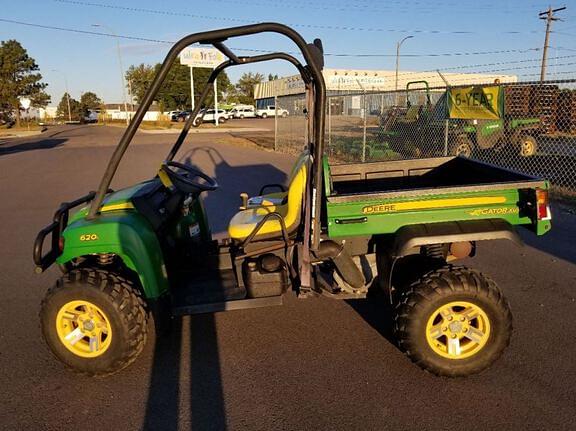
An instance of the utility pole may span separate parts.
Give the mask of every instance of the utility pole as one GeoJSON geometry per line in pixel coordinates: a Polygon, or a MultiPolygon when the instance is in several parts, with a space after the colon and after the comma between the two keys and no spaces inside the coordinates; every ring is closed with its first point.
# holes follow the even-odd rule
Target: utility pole
{"type": "Polygon", "coordinates": [[[67,77],[65,73],[63,71],[55,69],[52,69],[52,72],[56,72],[62,74],[63,78],[64,78],[65,88],[67,98],[68,118],[70,123],[72,122],[71,115],[70,95],[69,93],[67,77]]]}
{"type": "Polygon", "coordinates": [[[128,107],[126,93],[126,87],[124,79],[124,70],[123,68],[121,52],[118,35],[110,26],[103,24],[92,24],[92,27],[99,27],[107,29],[111,32],[116,42],[118,61],[120,70],[121,78],[122,94],[125,112],[126,114],[126,124],[128,125],[130,122],[130,116],[128,112],[128,107]]]}
{"type": "Polygon", "coordinates": [[[540,80],[542,83],[545,79],[546,72],[547,54],[549,46],[549,37],[551,29],[551,23],[554,21],[562,20],[554,16],[554,13],[567,9],[564,7],[553,9],[550,5],[548,9],[549,10],[539,13],[539,19],[546,20],[546,30],[542,61],[541,68],[541,73],[540,80]]]}

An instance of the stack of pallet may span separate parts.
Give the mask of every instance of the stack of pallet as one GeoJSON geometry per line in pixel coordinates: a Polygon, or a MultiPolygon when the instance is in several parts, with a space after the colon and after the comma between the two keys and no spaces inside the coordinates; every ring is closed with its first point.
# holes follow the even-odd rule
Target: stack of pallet
{"type": "Polygon", "coordinates": [[[516,117],[523,117],[528,115],[530,111],[530,105],[531,87],[526,85],[522,86],[504,86],[505,108],[506,115],[510,115],[516,117]]]}
{"type": "Polygon", "coordinates": [[[572,134],[576,134],[576,90],[571,91],[567,90],[560,93],[558,104],[558,112],[556,124],[559,131],[572,134]]]}
{"type": "Polygon", "coordinates": [[[537,85],[532,86],[531,109],[531,113],[535,116],[539,117],[542,125],[542,130],[544,133],[551,134],[556,132],[556,119],[558,99],[560,91],[558,87],[554,85],[537,85]]]}

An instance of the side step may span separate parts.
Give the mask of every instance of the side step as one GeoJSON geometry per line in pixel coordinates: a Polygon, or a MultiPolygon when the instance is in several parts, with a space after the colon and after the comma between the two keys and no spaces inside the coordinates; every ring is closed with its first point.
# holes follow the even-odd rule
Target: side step
{"type": "Polygon", "coordinates": [[[246,309],[282,305],[282,296],[235,300],[203,304],[198,304],[172,307],[172,315],[177,316],[199,314],[246,309]]]}

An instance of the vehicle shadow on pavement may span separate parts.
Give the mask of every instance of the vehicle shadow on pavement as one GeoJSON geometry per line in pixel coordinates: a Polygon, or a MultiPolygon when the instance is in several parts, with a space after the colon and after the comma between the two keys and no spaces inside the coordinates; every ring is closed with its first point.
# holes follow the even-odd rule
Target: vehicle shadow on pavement
{"type": "Polygon", "coordinates": [[[344,301],[355,311],[372,327],[389,342],[395,346],[397,346],[394,334],[394,323],[393,319],[394,313],[394,308],[381,292],[375,292],[375,288],[371,288],[367,299],[352,299],[344,301]]]}
{"type": "Polygon", "coordinates": [[[43,150],[50,149],[61,146],[68,140],[57,138],[58,139],[49,138],[36,141],[29,141],[8,146],[6,142],[0,142],[0,156],[28,151],[37,150],[43,150]]]}
{"type": "Polygon", "coordinates": [[[170,330],[156,337],[152,370],[143,430],[163,430],[170,431],[186,428],[180,421],[184,410],[189,410],[190,430],[226,430],[226,420],[215,318],[214,313],[181,318],[176,318],[172,321],[170,330]],[[184,404],[189,398],[189,408],[184,404]],[[183,395],[188,390],[188,396],[183,395]]]}
{"type": "MultiPolygon", "coordinates": [[[[226,417],[215,314],[203,314],[173,319],[169,333],[156,337],[145,420],[143,430],[174,430],[187,428],[188,416],[191,430],[227,430],[226,417]]],[[[265,183],[283,183],[286,179],[286,173],[269,164],[231,166],[222,156],[218,150],[212,147],[195,147],[178,159],[183,164],[200,169],[215,179],[221,187],[218,191],[203,194],[204,203],[212,231],[217,232],[226,231],[230,219],[238,210],[240,203],[239,193],[246,191],[253,196],[265,183]]],[[[209,279],[214,281],[212,289],[226,289],[222,273],[214,269],[204,268],[209,279]]],[[[194,290],[197,286],[193,280],[185,288],[174,292],[175,297],[181,294],[193,302],[194,290]]]]}

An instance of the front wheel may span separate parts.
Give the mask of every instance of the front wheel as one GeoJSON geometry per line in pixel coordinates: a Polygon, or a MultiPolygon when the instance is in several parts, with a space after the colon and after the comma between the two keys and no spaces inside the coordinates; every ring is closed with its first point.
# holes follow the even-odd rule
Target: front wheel
{"type": "Polygon", "coordinates": [[[512,330],[512,317],[509,305],[494,281],[486,277],[477,271],[461,267],[448,266],[438,270],[430,272],[414,283],[403,293],[398,306],[395,321],[395,331],[400,348],[420,367],[437,375],[454,377],[475,374],[487,368],[499,358],[509,343],[512,330]]]}
{"type": "Polygon", "coordinates": [[[147,314],[144,303],[137,290],[130,281],[112,273],[97,269],[83,268],[73,270],[61,277],[48,292],[42,303],[40,314],[41,329],[44,339],[55,356],[71,369],[89,375],[109,375],[121,370],[133,362],[143,349],[147,338],[147,314]]]}
{"type": "Polygon", "coordinates": [[[265,113],[264,112],[261,116],[262,119],[266,119],[267,118],[267,114],[265,113]]]}

